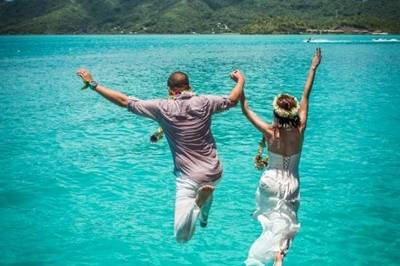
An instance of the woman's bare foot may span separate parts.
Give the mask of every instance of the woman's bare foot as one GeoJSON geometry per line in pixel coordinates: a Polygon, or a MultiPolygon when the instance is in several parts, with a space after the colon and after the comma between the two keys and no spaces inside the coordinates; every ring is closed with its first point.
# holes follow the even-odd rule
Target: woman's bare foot
{"type": "Polygon", "coordinates": [[[214,190],[214,187],[210,185],[204,185],[206,186],[202,186],[198,191],[198,193],[195,202],[198,207],[201,208],[206,200],[210,197],[214,190]]]}
{"type": "Polygon", "coordinates": [[[283,264],[283,260],[284,256],[282,252],[280,251],[279,251],[276,256],[275,259],[274,266],[282,266],[283,264]]]}

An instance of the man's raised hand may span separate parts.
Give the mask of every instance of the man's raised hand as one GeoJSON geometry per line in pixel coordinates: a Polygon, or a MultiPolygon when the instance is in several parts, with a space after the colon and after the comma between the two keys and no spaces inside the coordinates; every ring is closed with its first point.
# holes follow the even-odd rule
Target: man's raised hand
{"type": "Polygon", "coordinates": [[[244,80],[244,77],[239,70],[234,70],[236,71],[231,72],[230,76],[232,79],[233,80],[236,82],[238,82],[240,80],[244,80]]]}
{"type": "Polygon", "coordinates": [[[77,75],[81,77],[85,84],[86,83],[90,83],[93,79],[91,74],[90,73],[90,72],[85,69],[82,68],[80,69],[76,72],[77,75]]]}

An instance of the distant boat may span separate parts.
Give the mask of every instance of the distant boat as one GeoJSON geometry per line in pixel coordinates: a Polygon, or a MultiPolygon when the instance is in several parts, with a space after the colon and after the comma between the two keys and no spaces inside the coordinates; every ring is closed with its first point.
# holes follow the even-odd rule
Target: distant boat
{"type": "Polygon", "coordinates": [[[395,38],[388,39],[384,38],[377,38],[379,39],[374,39],[371,41],[376,42],[400,42],[400,40],[395,38]]]}
{"type": "Polygon", "coordinates": [[[400,39],[394,38],[385,38],[365,39],[360,40],[342,39],[313,39],[309,38],[302,41],[305,43],[328,43],[335,44],[358,43],[399,43],[400,41],[400,39]]]}

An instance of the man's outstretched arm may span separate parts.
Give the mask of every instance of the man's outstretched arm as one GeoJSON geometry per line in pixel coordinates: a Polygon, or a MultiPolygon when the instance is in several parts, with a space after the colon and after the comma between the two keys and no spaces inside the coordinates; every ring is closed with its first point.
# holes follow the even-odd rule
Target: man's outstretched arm
{"type": "Polygon", "coordinates": [[[208,95],[207,97],[209,101],[210,105],[211,113],[216,113],[224,111],[236,105],[240,99],[240,98],[242,94],[245,83],[245,79],[244,77],[239,70],[234,70],[230,75],[230,76],[236,83],[234,87],[231,91],[229,95],[230,96],[223,96],[208,95]]]}
{"type": "Polygon", "coordinates": [[[231,77],[236,83],[235,87],[232,90],[229,96],[230,101],[235,105],[237,104],[241,97],[245,83],[245,79],[243,75],[239,70],[234,70],[230,75],[231,77]]]}
{"type": "MultiPolygon", "coordinates": [[[[128,96],[120,92],[109,89],[104,86],[100,85],[96,85],[94,89],[95,91],[111,102],[119,106],[127,108],[126,107],[128,106],[129,98],[128,96]]],[[[77,75],[80,76],[85,83],[91,83],[93,80],[92,76],[88,70],[84,69],[80,69],[77,71],[77,75]]]]}

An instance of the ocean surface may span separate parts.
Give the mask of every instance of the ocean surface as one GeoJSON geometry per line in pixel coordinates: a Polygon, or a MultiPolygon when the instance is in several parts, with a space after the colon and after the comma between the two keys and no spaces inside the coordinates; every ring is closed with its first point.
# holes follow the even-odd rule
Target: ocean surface
{"type": "Polygon", "coordinates": [[[246,92],[253,110],[267,120],[271,120],[271,103],[274,95],[282,91],[291,93],[300,98],[311,59],[316,47],[322,47],[323,58],[317,74],[311,98],[309,119],[300,166],[301,184],[300,230],[286,258],[286,265],[400,265],[400,111],[400,36],[344,36],[338,35],[316,36],[307,44],[308,36],[185,35],[106,36],[0,36],[0,265],[197,265],[201,266],[242,265],[250,246],[261,232],[261,227],[251,216],[255,206],[255,192],[261,172],[255,169],[253,161],[260,135],[242,115],[239,107],[214,116],[213,129],[224,169],[223,179],[217,188],[208,228],[198,228],[194,237],[188,244],[177,244],[173,235],[173,220],[175,188],[171,155],[165,139],[156,144],[150,144],[149,137],[158,126],[153,122],[136,116],[108,102],[91,90],[80,91],[82,83],[74,72],[81,67],[88,68],[99,83],[144,99],[167,97],[166,80],[171,71],[181,70],[188,73],[196,93],[226,95],[235,84],[229,77],[230,70],[241,69],[247,77],[246,92]]]}

